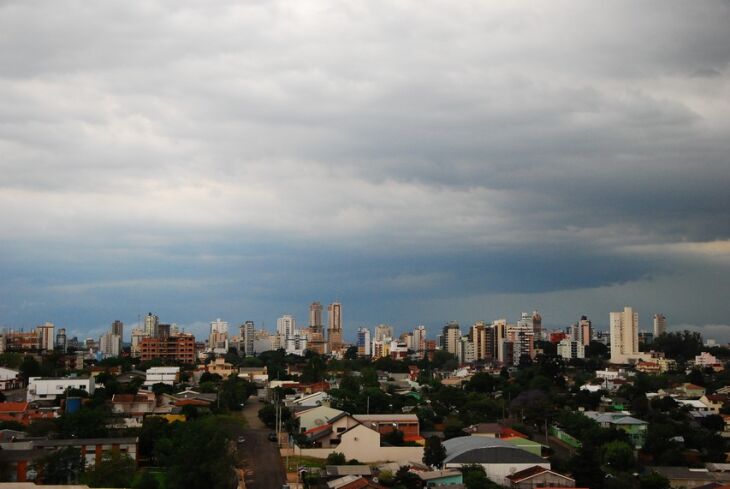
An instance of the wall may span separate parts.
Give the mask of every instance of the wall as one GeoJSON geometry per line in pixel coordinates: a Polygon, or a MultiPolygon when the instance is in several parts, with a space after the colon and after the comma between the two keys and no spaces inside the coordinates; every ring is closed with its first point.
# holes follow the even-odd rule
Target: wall
{"type": "MultiPolygon", "coordinates": [[[[410,462],[422,462],[423,454],[423,447],[380,447],[375,450],[363,453],[359,452],[350,452],[346,453],[337,448],[329,449],[302,449],[300,455],[324,459],[331,453],[336,452],[343,452],[348,459],[355,458],[360,461],[365,463],[384,462],[399,462],[403,463],[410,462]]],[[[300,450],[296,449],[293,453],[295,456],[300,454],[300,450]]]]}

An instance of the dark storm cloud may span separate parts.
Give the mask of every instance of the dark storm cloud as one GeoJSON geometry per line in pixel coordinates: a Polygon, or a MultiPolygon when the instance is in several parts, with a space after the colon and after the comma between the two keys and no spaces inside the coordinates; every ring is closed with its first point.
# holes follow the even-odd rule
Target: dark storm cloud
{"type": "MultiPolygon", "coordinates": [[[[530,5],[472,2],[238,2],[84,2],[0,2],[0,270],[5,278],[0,323],[35,322],[60,316],[96,327],[113,315],[135,317],[138,307],[162,310],[189,322],[259,310],[271,317],[315,298],[346,297],[357,321],[380,321],[370,302],[402,305],[382,307],[408,323],[424,299],[463,319],[488,313],[478,306],[500,293],[511,309],[529,308],[556,293],[567,306],[548,310],[562,321],[587,301],[595,312],[621,301],[660,307],[652,291],[680,269],[704,276],[706,283],[728,282],[712,273],[729,267],[701,244],[716,241],[722,249],[730,238],[730,147],[730,9],[726,3],[540,2],[530,5]],[[447,306],[464,297],[460,312],[447,306]]],[[[721,324],[719,304],[687,304],[673,315],[686,324],[721,324]]]]}

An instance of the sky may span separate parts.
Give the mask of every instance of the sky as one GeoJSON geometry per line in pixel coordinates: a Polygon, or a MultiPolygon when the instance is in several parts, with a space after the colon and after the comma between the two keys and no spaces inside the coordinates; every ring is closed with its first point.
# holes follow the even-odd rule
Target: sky
{"type": "Polygon", "coordinates": [[[507,2],[407,0],[391,1],[67,1],[0,0],[0,327],[19,329],[50,321],[81,337],[101,335],[116,318],[130,326],[148,311],[204,337],[209,322],[219,317],[235,325],[249,319],[273,329],[276,318],[289,312],[305,325],[309,303],[341,301],[347,339],[358,327],[389,323],[400,332],[424,323],[432,336],[448,320],[458,320],[464,330],[476,320],[517,319],[522,311],[540,310],[547,328],[563,328],[587,314],[599,329],[607,326],[609,313],[630,305],[639,311],[641,329],[649,330],[654,312],[666,314],[669,330],[693,329],[721,341],[730,341],[730,5],[725,1],[563,1],[507,2]]]}

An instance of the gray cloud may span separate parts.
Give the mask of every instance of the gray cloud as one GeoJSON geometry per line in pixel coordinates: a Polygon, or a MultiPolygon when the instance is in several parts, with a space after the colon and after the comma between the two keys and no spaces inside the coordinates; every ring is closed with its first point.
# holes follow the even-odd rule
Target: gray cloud
{"type": "MultiPolygon", "coordinates": [[[[713,275],[711,264],[726,272],[728,264],[704,253],[703,243],[730,241],[729,151],[730,131],[730,9],[726,3],[540,2],[526,6],[506,3],[384,2],[217,2],[215,7],[194,2],[108,2],[93,5],[62,1],[0,3],[0,33],[0,261],[13,301],[0,308],[0,322],[35,321],[34,315],[82,315],[89,328],[106,322],[104,307],[77,312],[66,304],[97,293],[105,305],[141,302],[172,311],[169,285],[183,291],[190,306],[178,321],[197,322],[217,315],[203,284],[220,287],[216,273],[239,294],[266,294],[265,304],[223,296],[217,306],[232,315],[260,307],[267,315],[323,294],[347,293],[361,321],[379,321],[375,313],[365,313],[373,288],[413,302],[416,295],[437,301],[499,293],[498,283],[514,296],[565,291],[568,305],[583,292],[599,295],[603,287],[635,285],[636,302],[651,302],[653,282],[694,266],[723,289],[728,279],[713,275]],[[131,298],[128,285],[145,281],[149,300],[131,298]],[[687,243],[682,253],[667,253],[667,245],[687,243]],[[18,304],[45,304],[28,310],[18,304]],[[280,249],[295,257],[282,260],[280,249]]],[[[724,324],[724,318],[708,315],[702,322],[724,324]]],[[[471,302],[463,316],[477,315],[479,308],[471,302]]],[[[687,303],[683,321],[695,325],[687,303]]],[[[561,321],[576,314],[554,309],[561,321]]]]}

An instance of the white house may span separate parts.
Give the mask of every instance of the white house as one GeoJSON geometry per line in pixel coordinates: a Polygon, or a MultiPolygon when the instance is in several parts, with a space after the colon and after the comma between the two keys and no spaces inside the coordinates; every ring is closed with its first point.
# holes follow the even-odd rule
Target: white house
{"type": "Polygon", "coordinates": [[[19,371],[3,367],[0,367],[0,390],[8,390],[13,389],[22,388],[23,382],[19,371]]]}
{"type": "Polygon", "coordinates": [[[93,378],[54,378],[30,377],[27,392],[27,401],[30,402],[41,400],[54,400],[58,397],[63,395],[68,389],[76,389],[86,391],[90,396],[94,394],[95,382],[93,378]]]}
{"type": "Polygon", "coordinates": [[[146,372],[146,379],[144,383],[145,386],[151,386],[155,384],[161,383],[172,386],[180,381],[180,367],[151,367],[146,372]]]}

